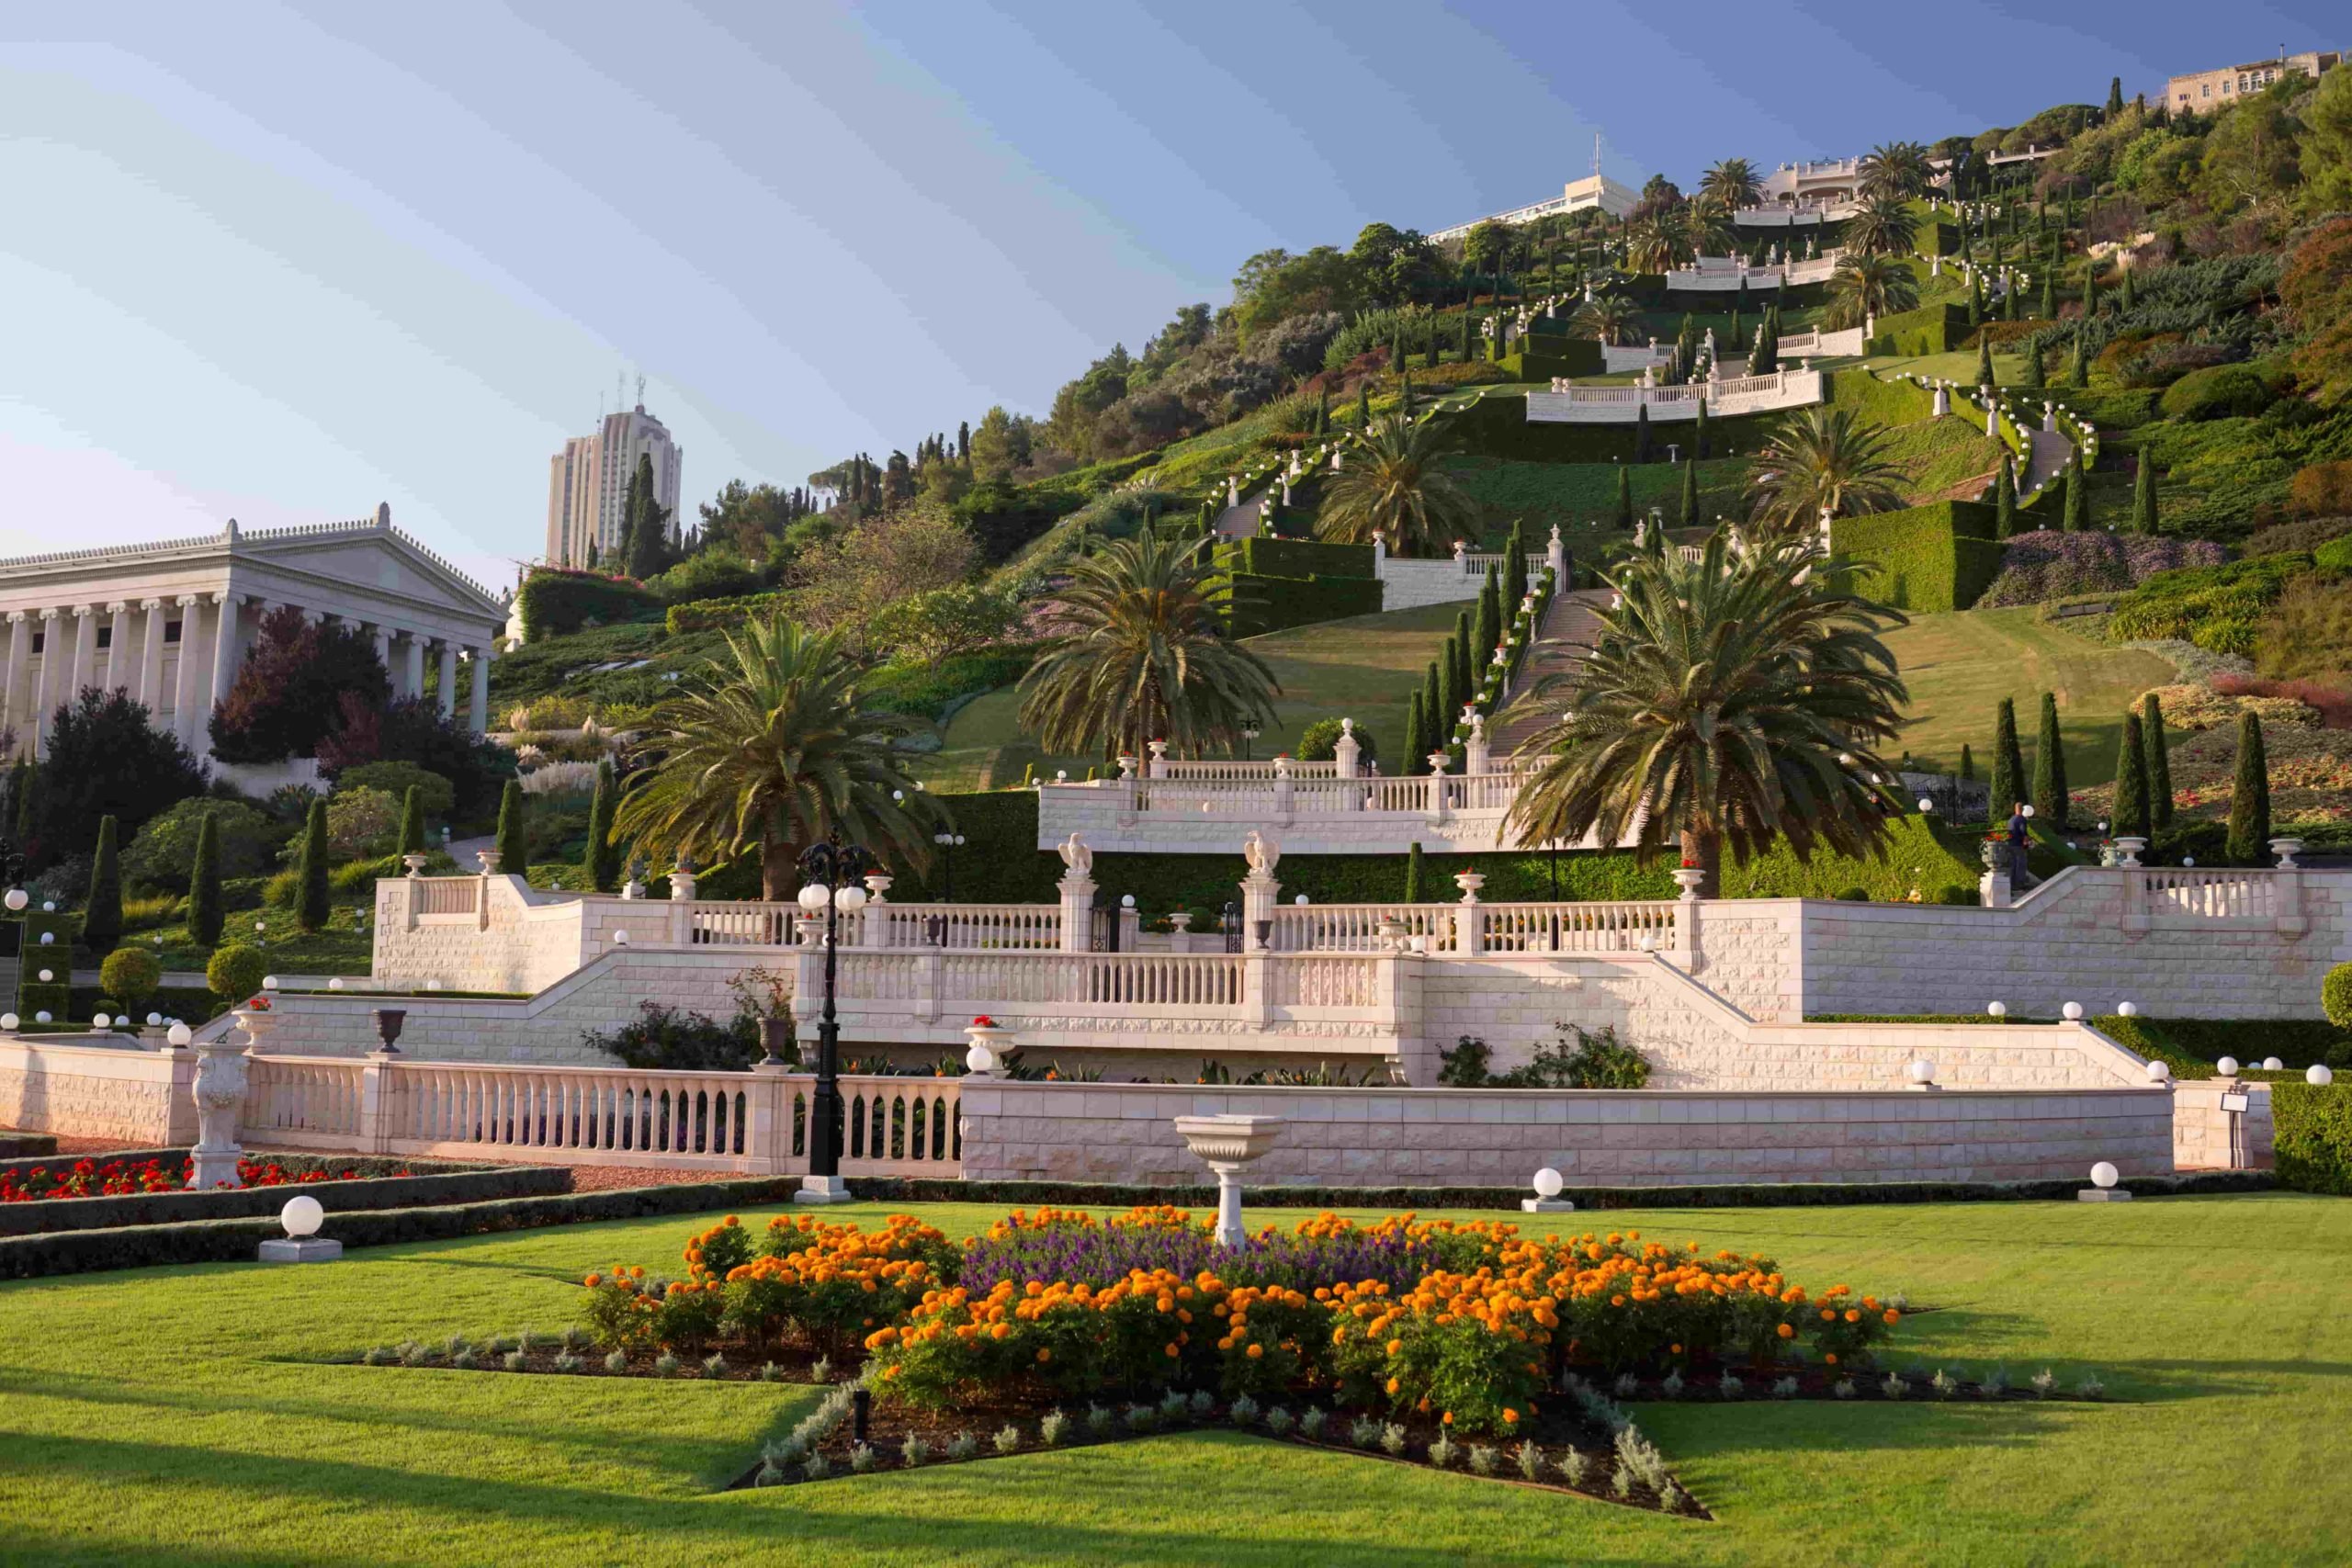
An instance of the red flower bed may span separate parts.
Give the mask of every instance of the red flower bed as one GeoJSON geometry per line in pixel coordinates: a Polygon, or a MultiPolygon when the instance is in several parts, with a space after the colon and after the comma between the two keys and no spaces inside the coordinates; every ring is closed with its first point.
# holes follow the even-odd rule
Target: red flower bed
{"type": "MultiPolygon", "coordinates": [[[[86,1157],[63,1169],[35,1166],[20,1177],[15,1170],[0,1170],[0,1202],[23,1202],[54,1199],[132,1195],[185,1190],[193,1163],[183,1159],[175,1170],[152,1156],[138,1162],[118,1158],[102,1165],[86,1157]]],[[[237,1169],[243,1187],[268,1187],[320,1181],[361,1179],[363,1173],[355,1169],[332,1170],[306,1166],[290,1171],[275,1160],[263,1163],[241,1157],[237,1169]]],[[[411,1174],[403,1169],[391,1173],[397,1177],[411,1174]]]]}

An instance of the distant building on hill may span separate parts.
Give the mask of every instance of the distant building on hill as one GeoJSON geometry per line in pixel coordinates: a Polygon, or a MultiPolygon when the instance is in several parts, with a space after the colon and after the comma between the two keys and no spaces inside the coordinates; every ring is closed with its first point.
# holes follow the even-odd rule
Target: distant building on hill
{"type": "Polygon", "coordinates": [[[1768,206],[1831,205],[1851,201],[1858,196],[1859,157],[1807,161],[1781,164],[1760,181],[1763,202],[1768,206]]]}
{"type": "Polygon", "coordinates": [[[669,513],[672,542],[678,539],[683,452],[659,420],[648,413],[640,400],[632,411],[606,415],[594,434],[568,440],[551,460],[546,558],[553,566],[576,569],[589,566],[592,543],[597,560],[610,560],[622,547],[628,490],[641,454],[650,456],[656,500],[669,513]]]}
{"type": "Polygon", "coordinates": [[[2164,99],[2172,108],[2207,112],[2234,101],[2238,96],[2259,92],[2290,73],[2313,77],[2343,62],[2341,51],[2312,51],[2281,54],[2264,61],[2169,77],[2164,99]]]}
{"type": "Polygon", "coordinates": [[[1597,209],[1612,218],[1622,218],[1641,200],[1638,192],[1606,176],[1596,174],[1566,183],[1563,196],[1432,232],[1428,237],[1434,241],[1459,240],[1479,222],[1491,221],[1515,225],[1527,223],[1544,217],[1597,209]]]}

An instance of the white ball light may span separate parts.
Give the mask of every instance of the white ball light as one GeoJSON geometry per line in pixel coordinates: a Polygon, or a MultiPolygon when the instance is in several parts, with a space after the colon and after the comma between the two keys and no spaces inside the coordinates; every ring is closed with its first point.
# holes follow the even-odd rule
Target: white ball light
{"type": "Polygon", "coordinates": [[[19,1025],[19,1018],[15,1012],[0,1013],[0,1031],[15,1031],[19,1025]]]}
{"type": "Polygon", "coordinates": [[[1121,900],[1121,908],[1132,910],[1136,906],[1136,901],[1133,895],[1123,895],[1121,900]]]}
{"type": "Polygon", "coordinates": [[[54,900],[45,900],[42,905],[43,913],[55,913],[56,906],[54,900]]]}
{"type": "Polygon", "coordinates": [[[2079,1002],[2068,1001],[2062,1008],[2062,1015],[2066,1021],[2079,1021],[2084,1015],[2084,1010],[2079,1002]]]}
{"type": "Polygon", "coordinates": [[[2120,1178],[2118,1168],[2110,1162],[2101,1161],[2093,1165],[2090,1174],[2094,1185],[2103,1190],[2114,1188],[2120,1178]]]}
{"type": "Polygon", "coordinates": [[[1922,796],[1917,799],[1917,808],[1923,814],[1931,813],[1935,805],[1930,797],[1922,796]]]}
{"type": "Polygon", "coordinates": [[[35,1016],[35,1022],[40,1023],[47,1023],[51,1021],[51,1015],[47,1010],[38,1010],[35,1016]]]}
{"type": "Polygon", "coordinates": [[[173,1047],[186,1047],[192,1043],[192,1030],[184,1022],[175,1021],[167,1033],[167,1041],[173,1047]]]}
{"type": "Polygon", "coordinates": [[[2008,1010],[2003,1001],[1996,1000],[1989,1003],[1986,1010],[1988,1015],[1996,1019],[2005,1018],[2008,1010]]]}
{"type": "Polygon", "coordinates": [[[318,1200],[307,1195],[297,1195],[288,1201],[281,1210],[281,1224],[289,1237],[300,1239],[314,1235],[322,1224],[324,1211],[318,1200]]]}
{"type": "Polygon", "coordinates": [[[29,901],[28,897],[22,888],[12,888],[5,896],[5,905],[12,912],[21,912],[27,906],[29,901]]]}
{"type": "Polygon", "coordinates": [[[45,946],[52,945],[54,942],[54,932],[43,931],[40,937],[40,945],[45,946]]]}
{"type": "Polygon", "coordinates": [[[864,887],[854,885],[838,888],[834,895],[834,902],[838,908],[845,912],[854,912],[862,908],[867,901],[867,894],[864,887]]]}
{"type": "Polygon", "coordinates": [[[2193,868],[2196,863],[2193,856],[2185,855],[2182,862],[2184,868],[2193,868]]]}
{"type": "Polygon", "coordinates": [[[275,990],[280,988],[280,978],[274,975],[268,975],[264,977],[262,984],[264,990],[275,990]]]}
{"type": "Polygon", "coordinates": [[[39,971],[39,980],[44,983],[48,983],[53,980],[53,971],[46,967],[39,971]]]}
{"type": "Polygon", "coordinates": [[[991,1071],[995,1063],[994,1054],[984,1044],[975,1043],[967,1051],[965,1060],[968,1070],[975,1073],[982,1073],[991,1071]]]}
{"type": "Polygon", "coordinates": [[[145,1018],[145,1023],[149,1028],[162,1025],[163,1018],[159,1012],[152,1011],[145,1018]]]}
{"type": "Polygon", "coordinates": [[[2240,1063],[2233,1056],[2224,1055],[2216,1062],[2216,1071],[2224,1077],[2234,1077],[2240,1070],[2240,1063]]]}
{"type": "Polygon", "coordinates": [[[2022,807],[2021,816],[2029,819],[2034,817],[2035,809],[2032,805],[2029,804],[2022,807]]]}
{"type": "Polygon", "coordinates": [[[2261,1065],[2264,1071],[2278,1071],[2283,1070],[2283,1063],[2281,1059],[2274,1055],[2264,1058],[2261,1065]]]}
{"type": "Polygon", "coordinates": [[[797,901],[803,910],[812,914],[821,911],[826,903],[826,890],[821,885],[811,883],[803,886],[796,896],[797,901]]]}
{"type": "Polygon", "coordinates": [[[1564,1179],[1560,1172],[1555,1168],[1547,1167],[1538,1169],[1532,1179],[1532,1185],[1539,1197],[1545,1200],[1555,1199],[1564,1188],[1564,1179]]]}
{"type": "Polygon", "coordinates": [[[2169,1078],[2170,1071],[2168,1065],[2160,1059],[2147,1062],[2145,1070],[2148,1080],[2152,1083],[2162,1084],[2169,1078]]]}
{"type": "Polygon", "coordinates": [[[2139,1010],[2133,1002],[2126,1000],[2119,1003],[2116,1010],[2119,1016],[2128,1018],[2136,1016],[2139,1010]]]}
{"type": "Polygon", "coordinates": [[[1303,893],[1295,897],[1295,907],[1306,908],[1309,903],[1308,896],[1303,893]]]}
{"type": "Polygon", "coordinates": [[[331,976],[327,982],[327,989],[331,991],[341,991],[345,989],[345,980],[340,976],[331,976]]]}
{"type": "Polygon", "coordinates": [[[427,992],[438,992],[443,988],[441,981],[436,978],[424,980],[422,989],[427,992]]]}
{"type": "Polygon", "coordinates": [[[113,1022],[111,1015],[101,1012],[94,1015],[92,1024],[94,1031],[105,1031],[110,1028],[113,1022]]]}
{"type": "Polygon", "coordinates": [[[2305,1071],[2306,1083],[2323,1088],[2333,1083],[2333,1071],[2325,1065],[2314,1064],[2305,1071]]]}
{"type": "Polygon", "coordinates": [[[1905,1066],[1905,1075],[1911,1083],[1922,1085],[1931,1083],[1934,1079],[1935,1068],[1933,1063],[1924,1058],[1916,1058],[1905,1066]]]}

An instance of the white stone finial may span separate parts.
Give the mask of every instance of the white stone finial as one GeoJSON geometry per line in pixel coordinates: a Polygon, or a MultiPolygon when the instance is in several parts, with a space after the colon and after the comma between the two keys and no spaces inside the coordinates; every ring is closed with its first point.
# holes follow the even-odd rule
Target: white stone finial
{"type": "Polygon", "coordinates": [[[1056,848],[1066,867],[1066,879],[1081,880],[1090,877],[1093,852],[1078,832],[1073,831],[1066,840],[1056,848]]]}

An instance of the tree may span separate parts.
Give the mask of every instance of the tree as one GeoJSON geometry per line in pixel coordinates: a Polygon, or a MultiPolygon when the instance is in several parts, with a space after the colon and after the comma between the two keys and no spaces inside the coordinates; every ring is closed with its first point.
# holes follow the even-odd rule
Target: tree
{"type": "MultiPolygon", "coordinates": [[[[2301,383],[2311,390],[2312,400],[2324,408],[2339,407],[2352,396],[2352,218],[2339,218],[2317,225],[2290,254],[2278,286],[2279,297],[2304,333],[2290,361],[2301,383]]],[[[2339,65],[2324,78],[2338,85],[2340,97],[2352,97],[2352,87],[2343,86],[2352,76],[2339,65]]]]}
{"type": "Polygon", "coordinates": [[[2046,692],[2041,696],[2036,756],[2034,761],[2032,800],[2038,818],[2053,831],[2063,831],[2069,826],[2070,800],[2055,694],[2046,692]]]}
{"type": "Polygon", "coordinates": [[[2132,507],[2129,530],[2135,535],[2153,536],[2159,532],[2155,482],[2155,466],[2152,453],[2143,448],[2136,460],[2132,507]]]}
{"type": "Polygon", "coordinates": [[[494,847],[499,858],[498,871],[504,875],[527,876],[528,863],[526,799],[519,780],[509,780],[504,784],[495,829],[494,847]]]}
{"type": "Polygon", "coordinates": [[[2299,160],[2304,186],[2300,204],[2308,215],[2352,209],[2352,75],[2333,68],[2321,75],[2317,89],[2299,111],[2302,126],[2299,160]]]}
{"type": "Polygon", "coordinates": [[[1848,249],[1867,257],[1895,258],[1909,254],[1916,246],[1920,221],[1901,198],[1879,197],[1864,200],[1848,221],[1843,236],[1848,249]]]}
{"type": "Polygon", "coordinates": [[[1405,742],[1406,751],[1400,761],[1401,772],[1408,775],[1423,773],[1427,767],[1423,760],[1430,749],[1422,689],[1416,686],[1409,694],[1405,742]]]}
{"type": "Polygon", "coordinates": [[[2245,710],[2240,716],[2237,755],[2226,841],[2226,855],[2232,863],[2242,865],[2261,864],[2272,832],[2266,750],[2260,721],[2256,712],[2245,710]]]}
{"type": "Polygon", "coordinates": [[[1980,337],[1978,363],[1976,373],[1978,378],[1977,383],[1980,387],[1998,387],[1993,364],[1989,338],[1980,337]]]}
{"type": "Polygon", "coordinates": [[[2109,829],[2114,836],[2132,835],[2146,840],[2154,838],[2144,739],[2138,712],[2129,709],[2124,716],[2116,763],[2116,781],[2109,829]]]}
{"type": "Polygon", "coordinates": [[[1833,518],[1897,510],[1904,504],[1898,487],[1902,476],[1875,429],[1860,423],[1851,410],[1818,405],[1783,417],[1752,467],[1746,485],[1751,519],[1767,528],[1788,533],[1811,533],[1825,512],[1833,518]]]}
{"type": "Polygon", "coordinates": [[[1501,606],[1506,626],[1515,617],[1529,591],[1529,577],[1527,566],[1528,548],[1524,519],[1514,522],[1507,545],[1503,574],[1501,606]]]}
{"type": "Polygon", "coordinates": [[[792,492],[765,482],[752,486],[738,479],[729,480],[712,502],[699,503],[700,536],[705,548],[720,547],[752,563],[763,559],[801,513],[792,492]]]}
{"type": "Polygon", "coordinates": [[[2176,809],[2161,703],[2156,694],[2151,691],[2144,698],[2142,728],[2151,826],[2155,831],[2165,831],[2173,826],[2176,809]]]}
{"type": "Polygon", "coordinates": [[[213,946],[219,942],[226,916],[221,886],[220,828],[216,814],[207,811],[198,827],[193,865],[188,885],[187,922],[191,938],[199,945],[213,946]]]}
{"type": "Polygon", "coordinates": [[[866,621],[919,595],[949,590],[966,582],[980,561],[979,547],[970,529],[947,508],[920,501],[864,523],[797,553],[788,573],[796,614],[819,629],[866,621]]]}
{"type": "Polygon", "coordinates": [[[2088,386],[2087,334],[2079,326],[2074,335],[2067,385],[2074,389],[2086,389],[2088,386]]]}
{"type": "Polygon", "coordinates": [[[1993,770],[1988,789],[1988,807],[1995,818],[2007,814],[2015,805],[2028,800],[2026,776],[2012,697],[2002,697],[1997,706],[1993,770]]]}
{"type": "Polygon", "coordinates": [[[118,825],[115,816],[106,815],[99,819],[89,889],[81,932],[81,945],[93,952],[109,951],[119,939],[123,924],[118,825]]]}
{"type": "Polygon", "coordinates": [[[267,956],[259,949],[248,943],[232,942],[217,947],[206,965],[207,983],[214,995],[226,1004],[234,1006],[255,995],[269,972],[267,956]]]}
{"type": "Polygon", "coordinates": [[[1975,775],[1972,750],[1969,743],[1962,743],[1958,766],[1958,777],[1964,782],[1973,782],[1975,775]]]}
{"type": "Polygon", "coordinates": [[[1558,714],[1530,743],[1544,756],[1514,801],[1506,824],[1519,844],[1578,840],[1590,831],[1611,844],[1634,833],[1636,863],[1649,864],[1670,843],[1701,872],[1700,897],[1719,897],[1724,849],[1746,860],[1784,840],[1801,862],[1823,845],[1851,856],[1869,852],[1883,834],[1892,801],[1871,779],[1896,772],[1872,747],[1898,733],[1907,694],[1880,634],[1905,617],[1846,592],[1811,540],[1767,541],[1737,555],[1719,532],[1692,562],[1654,536],[1622,573],[1619,607],[1601,612],[1591,650],[1569,677],[1548,676],[1510,712],[1558,714]]]}
{"type": "Polygon", "coordinates": [[[1630,342],[1639,329],[1642,319],[1639,308],[1629,296],[1604,292],[1582,303],[1570,318],[1570,327],[1608,345],[1623,345],[1630,342]]]}
{"type": "Polygon", "coordinates": [[[139,947],[120,947],[108,953],[100,965],[100,984],[105,996],[115,1000],[127,1015],[159,989],[162,976],[162,965],[153,953],[139,947]]]}
{"type": "Polygon", "coordinates": [[[976,481],[1008,480],[1028,464],[1031,457],[1031,444],[1026,419],[1016,420],[1001,405],[990,406],[970,437],[970,457],[976,481]]]}
{"type": "Polygon", "coordinates": [[[641,453],[628,486],[624,511],[624,536],[628,575],[641,581],[659,574],[664,566],[668,545],[669,511],[659,505],[650,453],[641,453]]]}
{"type": "Polygon", "coordinates": [[[2078,446],[2070,457],[2065,470],[2065,485],[2062,528],[2067,532],[2083,532],[2089,528],[2088,488],[2078,446]]]}
{"type": "Polygon", "coordinates": [[[306,932],[315,932],[326,927],[330,913],[330,857],[327,801],[323,798],[313,798],[310,803],[297,863],[298,898],[296,911],[298,926],[306,932]]]}
{"type": "Polygon", "coordinates": [[[609,758],[598,763],[595,784],[589,813],[583,870],[592,891],[613,892],[619,882],[621,850],[613,836],[613,818],[617,792],[615,769],[609,758]]]}
{"type": "Polygon", "coordinates": [[[1431,729],[1432,750],[1451,750],[1453,732],[1460,720],[1461,709],[1469,702],[1474,689],[1470,680],[1471,657],[1469,651],[1472,631],[1468,610],[1458,612],[1455,626],[1442,651],[1441,702],[1434,713],[1431,729]]]}
{"type": "MultiPolygon", "coordinates": [[[[2039,319],[2052,321],[2058,319],[2055,290],[2055,267],[2044,268],[2040,304],[2037,313],[2039,319]]],[[[2035,382],[2038,383],[2039,353],[2029,355],[2036,367],[2035,382]]]]}
{"type": "Polygon", "coordinates": [[[1699,188],[1700,194],[1715,201],[1731,210],[1758,205],[1761,199],[1761,182],[1751,161],[1741,156],[1719,160],[1703,173],[1699,188]]]}
{"type": "Polygon", "coordinates": [[[2105,118],[2110,123],[2122,114],[2124,105],[2120,76],[2111,78],[2110,87],[2105,108],[2105,118]]]}
{"type": "Polygon", "coordinates": [[[1824,326],[1831,330],[1844,330],[1864,325],[1869,317],[1884,317],[1917,307],[1918,287],[1916,276],[1905,262],[1885,254],[1850,254],[1841,257],[1828,285],[1829,304],[1824,317],[1824,326]]]}
{"type": "Polygon", "coordinates": [[[1501,637],[1502,612],[1499,577],[1494,568],[1488,567],[1476,603],[1475,640],[1471,648],[1474,675],[1481,676],[1501,637]]]}
{"type": "Polygon", "coordinates": [[[54,711],[44,757],[27,795],[21,848],[34,865],[45,865],[96,840],[100,818],[110,815],[130,834],[176,802],[204,793],[207,778],[198,761],[170,730],[153,728],[149,710],[119,687],[108,693],[92,685],[54,711]]]}
{"type": "Polygon", "coordinates": [[[1396,555],[1443,556],[1476,525],[1476,505],[1441,465],[1457,448],[1452,424],[1439,416],[1417,423],[1398,414],[1374,421],[1369,431],[1346,437],[1348,464],[1340,473],[1328,479],[1316,529],[1319,537],[1338,543],[1364,544],[1382,538],[1396,555]]]}
{"type": "MultiPolygon", "coordinates": [[[[1699,398],[1693,431],[1693,455],[1696,459],[1704,460],[1711,456],[1711,434],[1709,427],[1708,398],[1702,393],[1699,398]]],[[[1735,321],[1733,336],[1736,337],[1736,325],[1735,321]]]]}
{"type": "Polygon", "coordinates": [[[1418,838],[1409,844],[1407,861],[1404,897],[1404,901],[1409,905],[1428,902],[1428,885],[1422,849],[1418,838]]]}
{"type": "Polygon", "coordinates": [[[1614,512],[1614,525],[1618,529],[1630,533],[1634,526],[1634,515],[1630,486],[1630,470],[1621,464],[1617,469],[1617,491],[1614,512]]]}
{"type": "MultiPolygon", "coordinates": [[[[322,774],[339,780],[368,763],[406,762],[447,784],[451,795],[450,815],[463,821],[485,817],[492,810],[503,782],[516,773],[515,753],[469,730],[461,718],[443,715],[433,702],[423,698],[403,698],[378,707],[356,693],[342,698],[342,725],[319,743],[319,761],[322,774]]],[[[379,787],[392,787],[389,778],[379,787]]]]}
{"type": "Polygon", "coordinates": [[[1057,632],[1020,682],[1019,721],[1049,752],[1078,753],[1101,748],[1140,755],[1148,740],[1164,739],[1189,756],[1239,743],[1241,728],[1271,721],[1277,682],[1259,654],[1225,635],[1231,589],[1200,543],[1168,540],[1155,532],[1109,542],[1076,564],[1050,613],[1057,632]]]}
{"type": "Polygon", "coordinates": [[[2014,536],[2018,531],[2018,503],[2013,457],[2005,450],[2002,455],[1995,489],[1996,523],[1995,529],[1996,540],[2005,540],[2014,536]]]}
{"type": "Polygon", "coordinates": [[[1904,201],[1927,194],[1932,174],[1925,147],[1915,141],[1901,141],[1877,145],[1858,162],[1858,189],[1865,200],[1904,201]]]}
{"type": "Polygon", "coordinates": [[[1700,498],[1696,457],[1683,461],[1681,465],[1682,470],[1680,492],[1680,520],[1683,526],[1689,528],[1701,526],[1700,498]]]}
{"type": "Polygon", "coordinates": [[[345,694],[379,706],[390,699],[390,680],[370,640],[348,624],[314,624],[298,608],[287,604],[262,617],[254,642],[226,696],[215,706],[208,725],[214,755],[225,761],[258,764],[318,754],[321,743],[339,728],[345,694]]]}
{"type": "Polygon", "coordinates": [[[425,825],[421,786],[413,784],[404,789],[396,852],[402,856],[425,853],[425,825]]]}
{"type": "Polygon", "coordinates": [[[1646,402],[1638,404],[1634,440],[1634,462],[1645,464],[1652,459],[1652,434],[1646,402]]]}

